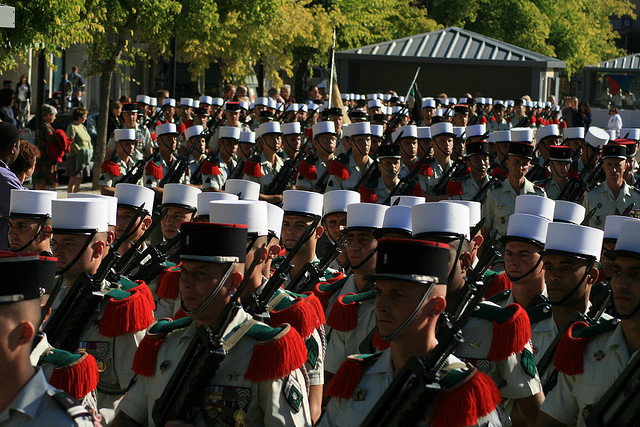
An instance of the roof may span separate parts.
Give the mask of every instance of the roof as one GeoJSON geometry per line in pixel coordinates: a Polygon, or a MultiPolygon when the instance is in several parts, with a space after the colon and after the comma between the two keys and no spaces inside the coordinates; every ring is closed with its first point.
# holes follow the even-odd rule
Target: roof
{"type": "Polygon", "coordinates": [[[615,70],[640,71],[640,54],[636,53],[628,56],[613,59],[606,61],[600,62],[596,64],[590,65],[584,68],[593,69],[598,69],[614,71],[615,70]]]}
{"type": "Polygon", "coordinates": [[[557,59],[531,51],[466,30],[456,27],[449,27],[440,30],[347,50],[336,53],[339,58],[346,59],[388,60],[403,61],[441,63],[467,63],[472,60],[475,65],[496,65],[529,67],[534,66],[552,68],[566,68],[566,63],[557,59]]]}

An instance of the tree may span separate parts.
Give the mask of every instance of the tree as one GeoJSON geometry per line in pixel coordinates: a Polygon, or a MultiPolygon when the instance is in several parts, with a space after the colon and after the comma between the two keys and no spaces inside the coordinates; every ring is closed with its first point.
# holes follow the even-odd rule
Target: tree
{"type": "Polygon", "coordinates": [[[173,33],[174,18],[181,12],[181,2],[174,0],[87,0],[87,15],[101,24],[91,34],[92,43],[88,45],[88,59],[85,65],[89,75],[98,75],[100,79],[100,94],[97,143],[94,148],[93,187],[97,188],[101,165],[104,159],[107,139],[107,125],[109,109],[109,96],[113,74],[121,65],[132,65],[136,57],[143,54],[137,42],[145,45],[145,55],[167,55],[169,42],[173,33]]]}
{"type": "Polygon", "coordinates": [[[445,26],[457,26],[472,31],[543,54],[555,57],[567,62],[567,70],[570,75],[584,66],[621,55],[623,52],[615,47],[615,40],[620,36],[613,30],[610,20],[611,16],[633,15],[633,5],[628,0],[441,0],[434,0],[430,16],[445,26]]]}

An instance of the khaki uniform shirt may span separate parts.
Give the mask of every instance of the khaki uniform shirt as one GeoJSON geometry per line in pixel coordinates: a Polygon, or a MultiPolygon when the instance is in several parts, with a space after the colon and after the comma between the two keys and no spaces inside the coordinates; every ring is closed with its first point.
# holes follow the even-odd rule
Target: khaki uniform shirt
{"type": "MultiPolygon", "coordinates": [[[[475,180],[470,174],[460,181],[462,188],[462,194],[455,196],[451,196],[451,199],[456,200],[465,200],[470,201],[477,195],[481,188],[485,185],[490,181],[490,177],[487,174],[479,187],[475,180]]],[[[485,193],[485,199],[486,197],[486,191],[485,193]]]]}
{"type": "MultiPolygon", "coordinates": [[[[118,157],[117,162],[120,172],[120,176],[116,177],[111,174],[103,171],[99,179],[99,185],[109,187],[114,187],[117,183],[136,163],[131,156],[129,157],[129,161],[127,162],[118,157]]],[[[140,179],[136,184],[140,185],[142,181],[140,179]]]]}
{"type": "MultiPolygon", "coordinates": [[[[245,379],[244,375],[249,365],[256,340],[244,334],[248,328],[235,328],[241,325],[250,327],[253,323],[249,314],[241,309],[226,330],[223,340],[228,353],[209,382],[209,392],[205,404],[211,408],[210,416],[216,418],[221,425],[236,425],[236,417],[241,417],[246,426],[311,426],[306,382],[301,370],[292,371],[287,377],[272,381],[251,382],[245,379]],[[300,393],[302,402],[297,410],[288,403],[287,396],[293,387],[300,393]]],[[[156,400],[160,398],[197,331],[197,326],[194,321],[187,328],[169,333],[160,348],[156,364],[155,375],[151,377],[139,377],[119,406],[120,410],[142,425],[155,426],[152,413],[156,400]]],[[[197,426],[207,425],[199,414],[193,423],[197,426]]]]}
{"type": "MultiPolygon", "coordinates": [[[[157,179],[153,176],[147,174],[146,169],[143,178],[143,182],[145,187],[152,188],[158,187],[162,179],[157,179]]],[[[158,159],[155,163],[162,168],[163,177],[167,175],[170,171],[172,165],[168,165],[162,157],[158,155],[158,159]]],[[[184,174],[179,179],[178,183],[183,184],[189,184],[190,182],[189,168],[187,168],[184,174]]],[[[176,159],[174,155],[174,162],[177,162],[177,157],[176,159]]]]}
{"type": "MultiPolygon", "coordinates": [[[[336,398],[331,399],[318,425],[323,426],[355,427],[361,425],[393,380],[394,367],[391,357],[391,352],[387,348],[379,357],[363,374],[352,398],[348,399],[336,398]]],[[[477,421],[479,426],[490,425],[497,426],[502,425],[499,414],[495,411],[477,421]]],[[[450,355],[444,368],[452,365],[459,368],[465,367],[463,363],[454,356],[450,355]]],[[[428,425],[426,421],[417,425],[428,425]]]]}
{"type": "MultiPolygon", "coordinates": [[[[54,426],[80,426],[93,427],[93,421],[88,415],[72,418],[61,404],[56,402],[52,396],[60,391],[48,384],[42,369],[38,369],[34,375],[20,391],[11,403],[0,415],[0,425],[5,426],[27,427],[54,426]]],[[[83,408],[78,405],[79,410],[83,408]]]]}
{"type": "Polygon", "coordinates": [[[218,167],[220,170],[220,175],[202,175],[202,181],[203,189],[210,188],[221,191],[232,170],[237,164],[237,159],[233,158],[231,159],[232,169],[229,169],[229,165],[223,160],[221,155],[218,153],[218,167]]]}
{"type": "Polygon", "coordinates": [[[330,178],[330,174],[328,172],[327,166],[318,156],[315,166],[318,179],[313,180],[305,177],[302,174],[298,173],[295,185],[296,188],[302,190],[318,192],[324,192],[325,188],[317,188],[318,181],[324,181],[324,187],[327,187],[328,182],[330,178]]]}
{"type": "Polygon", "coordinates": [[[518,195],[524,195],[528,194],[542,196],[546,196],[545,191],[541,188],[536,186],[526,179],[522,190],[517,194],[508,179],[494,188],[488,191],[483,207],[482,217],[486,218],[484,226],[490,228],[490,235],[496,234],[495,238],[499,239],[506,234],[507,230],[509,216],[515,212],[515,200],[518,195]]]}
{"type": "Polygon", "coordinates": [[[426,193],[433,194],[432,188],[437,185],[441,178],[445,173],[454,163],[454,161],[450,159],[446,168],[444,170],[439,162],[434,158],[430,165],[434,175],[427,177],[427,186],[426,193]]]}
{"type": "Polygon", "coordinates": [[[260,165],[262,177],[253,176],[245,173],[243,179],[259,183],[261,186],[260,192],[263,193],[268,185],[274,180],[277,174],[284,165],[284,160],[280,157],[276,155],[275,165],[273,165],[268,161],[263,152],[260,155],[260,165]]]}
{"type": "MultiPolygon", "coordinates": [[[[374,299],[361,302],[358,306],[358,318],[357,325],[353,330],[347,331],[339,331],[332,328],[328,341],[326,353],[325,370],[335,374],[344,360],[350,355],[360,353],[360,345],[368,336],[373,329],[376,328],[376,320],[374,303],[374,299]]],[[[339,295],[334,294],[329,301],[328,311],[339,296],[348,293],[358,293],[352,274],[344,284],[339,295]]]]}
{"type": "Polygon", "coordinates": [[[351,154],[348,159],[347,168],[349,172],[349,177],[346,181],[333,175],[332,174],[329,178],[326,191],[339,190],[351,190],[358,191],[355,187],[371,165],[374,161],[370,156],[365,166],[362,170],[355,162],[351,154]]]}
{"type": "Polygon", "coordinates": [[[562,423],[569,425],[574,425],[583,426],[592,406],[599,401],[627,366],[633,356],[629,352],[620,324],[613,331],[596,336],[590,339],[586,346],[584,354],[584,369],[582,374],[571,376],[559,372],[557,385],[550,392],[542,406],[541,410],[562,423]]]}
{"type": "Polygon", "coordinates": [[[611,215],[620,215],[631,203],[635,203],[634,210],[640,209],[640,191],[630,186],[625,181],[616,199],[613,194],[606,181],[599,184],[585,194],[581,204],[585,207],[587,215],[593,208],[596,208],[595,213],[588,223],[589,226],[603,230],[606,216],[611,215]]]}
{"type": "MultiPolygon", "coordinates": [[[[137,124],[135,129],[137,142],[136,143],[134,151],[131,157],[136,161],[140,160],[145,158],[145,150],[157,148],[157,144],[152,140],[151,135],[148,129],[141,124],[137,124]]],[[[115,140],[112,136],[107,143],[107,147],[115,152],[116,150],[115,140]]]]}

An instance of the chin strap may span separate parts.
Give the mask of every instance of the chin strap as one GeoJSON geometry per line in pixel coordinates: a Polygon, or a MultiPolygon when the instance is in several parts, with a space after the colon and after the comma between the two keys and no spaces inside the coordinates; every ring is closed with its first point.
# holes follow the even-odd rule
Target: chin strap
{"type": "Polygon", "coordinates": [[[388,336],[381,336],[381,339],[385,341],[392,341],[398,337],[415,318],[427,299],[431,293],[435,285],[431,284],[418,303],[404,322],[400,326],[395,332],[388,336]]]}
{"type": "Polygon", "coordinates": [[[82,248],[76,255],[71,262],[66,265],[62,270],[56,272],[57,275],[62,276],[75,264],[84,253],[86,249],[87,249],[93,238],[96,235],[97,231],[96,229],[90,231],[90,234],[86,236],[87,238],[82,248]]]}
{"type": "Polygon", "coordinates": [[[371,253],[361,262],[355,265],[352,265],[352,270],[356,270],[360,268],[369,261],[369,260],[372,256],[376,254],[377,250],[377,246],[375,249],[373,249],[371,253]]]}
{"type": "MultiPolygon", "coordinates": [[[[505,268],[505,273],[509,279],[512,283],[520,280],[524,278],[530,274],[534,271],[535,271],[542,261],[542,255],[540,255],[540,257],[537,263],[526,273],[519,277],[515,277],[508,273],[505,268]]],[[[540,254],[539,251],[538,254],[540,254]]]]}
{"type": "Polygon", "coordinates": [[[595,260],[592,260],[586,269],[585,273],[581,279],[573,289],[566,295],[558,301],[553,301],[549,299],[549,303],[554,306],[558,306],[562,304],[568,300],[581,286],[589,274],[589,273],[595,262],[595,260]]]}
{"type": "Polygon", "coordinates": [[[219,292],[222,288],[235,266],[237,262],[232,262],[222,278],[220,280],[217,286],[211,293],[203,303],[197,308],[193,310],[187,310],[184,305],[181,300],[181,308],[186,314],[190,316],[197,315],[207,307],[219,292]]]}
{"type": "Polygon", "coordinates": [[[49,217],[44,217],[38,221],[38,229],[36,233],[34,235],[27,243],[20,247],[21,248],[16,249],[8,248],[13,252],[21,252],[23,251],[33,243],[43,230],[44,227],[48,218],[49,217]]]}

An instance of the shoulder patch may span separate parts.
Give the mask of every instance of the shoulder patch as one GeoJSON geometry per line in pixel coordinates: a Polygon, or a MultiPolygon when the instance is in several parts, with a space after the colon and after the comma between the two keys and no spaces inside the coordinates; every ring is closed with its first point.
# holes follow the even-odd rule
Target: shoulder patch
{"type": "Polygon", "coordinates": [[[341,365],[328,386],[326,392],[328,396],[346,399],[350,399],[359,383],[365,368],[375,363],[382,353],[382,352],[370,354],[358,354],[349,356],[341,365]]]}
{"type": "Polygon", "coordinates": [[[529,349],[525,347],[522,351],[521,356],[521,364],[526,373],[534,379],[537,373],[537,369],[534,355],[529,349]]]}

